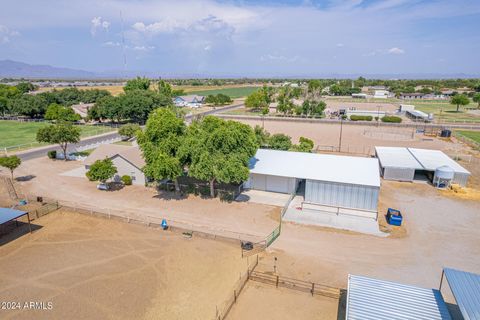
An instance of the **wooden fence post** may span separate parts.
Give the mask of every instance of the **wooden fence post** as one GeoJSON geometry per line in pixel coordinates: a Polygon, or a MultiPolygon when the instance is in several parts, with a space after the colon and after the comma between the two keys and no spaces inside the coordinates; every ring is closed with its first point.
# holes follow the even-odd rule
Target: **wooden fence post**
{"type": "Polygon", "coordinates": [[[237,301],[237,294],[235,289],[234,291],[234,303],[238,302],[237,301]]]}
{"type": "Polygon", "coordinates": [[[312,286],[311,291],[312,297],[314,294],[314,287],[315,285],[312,281],[312,286]]]}
{"type": "Polygon", "coordinates": [[[279,277],[277,274],[276,279],[276,287],[278,288],[279,281],[279,277]]]}

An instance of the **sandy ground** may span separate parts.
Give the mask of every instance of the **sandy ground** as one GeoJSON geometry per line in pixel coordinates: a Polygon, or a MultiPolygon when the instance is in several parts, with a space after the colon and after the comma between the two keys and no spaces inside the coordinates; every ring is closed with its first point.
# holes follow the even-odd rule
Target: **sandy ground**
{"type": "MultiPolygon", "coordinates": [[[[278,257],[277,270],[281,275],[346,289],[348,274],[357,274],[431,288],[438,288],[442,267],[451,267],[476,273],[480,273],[480,212],[478,208],[478,202],[444,197],[440,192],[429,185],[386,181],[382,181],[381,198],[384,206],[390,206],[401,210],[405,221],[406,234],[401,237],[383,238],[306,226],[284,223],[281,236],[277,239],[262,258],[258,270],[266,269],[271,272],[274,257],[278,257]]],[[[447,291],[447,300],[453,300],[447,291]]]]}
{"type": "Polygon", "coordinates": [[[369,102],[365,102],[361,101],[356,103],[354,99],[352,102],[344,102],[338,101],[334,99],[326,99],[327,108],[334,110],[345,109],[356,108],[356,110],[384,111],[392,114],[396,112],[399,108],[399,104],[388,103],[382,102],[383,103],[369,102]]]}
{"type": "Polygon", "coordinates": [[[117,191],[100,191],[96,189],[96,183],[90,182],[85,177],[74,177],[61,175],[65,172],[73,170],[82,166],[82,162],[72,161],[53,161],[45,157],[38,159],[26,161],[18,168],[16,174],[18,178],[23,176],[25,181],[15,182],[21,191],[20,196],[24,193],[34,196],[39,195],[56,199],[67,205],[84,207],[88,206],[96,208],[100,211],[118,211],[133,217],[148,215],[154,217],[173,220],[194,226],[198,229],[205,229],[250,235],[264,238],[277,226],[279,207],[253,203],[237,202],[228,203],[222,202],[218,199],[204,199],[191,195],[186,198],[176,199],[173,193],[158,193],[154,190],[140,186],[129,186],[117,191]]]}
{"type": "Polygon", "coordinates": [[[52,310],[0,310],[0,319],[214,319],[216,304],[224,300],[239,277],[247,269],[247,259],[242,259],[238,245],[231,243],[198,238],[186,239],[182,235],[144,226],[68,212],[56,211],[35,221],[39,229],[32,234],[26,234],[0,247],[0,295],[3,301],[28,302],[52,302],[52,310]]]}
{"type": "MultiPolygon", "coordinates": [[[[421,134],[416,134],[414,128],[394,128],[370,126],[348,125],[343,125],[342,134],[342,153],[374,154],[374,146],[388,146],[411,147],[442,150],[448,153],[462,152],[467,147],[462,144],[425,136],[421,134]]],[[[283,133],[292,137],[292,142],[296,144],[301,136],[314,140],[315,147],[320,146],[320,151],[329,149],[327,147],[338,148],[339,144],[340,130],[340,124],[316,123],[305,123],[277,121],[260,120],[237,120],[252,126],[264,124],[264,128],[271,133],[283,133]]]]}
{"type": "Polygon", "coordinates": [[[338,301],[339,300],[316,295],[312,297],[309,293],[301,292],[284,288],[276,288],[267,284],[263,284],[258,282],[249,281],[244,289],[237,302],[231,310],[228,316],[228,320],[241,320],[245,319],[260,320],[275,320],[302,319],[333,320],[337,319],[338,301]]]}

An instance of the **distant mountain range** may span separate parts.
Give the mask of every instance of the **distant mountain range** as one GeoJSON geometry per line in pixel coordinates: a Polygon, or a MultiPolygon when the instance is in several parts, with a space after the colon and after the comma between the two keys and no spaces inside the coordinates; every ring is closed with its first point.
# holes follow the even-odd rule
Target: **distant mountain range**
{"type": "Polygon", "coordinates": [[[152,71],[116,71],[94,72],[89,71],[58,67],[47,65],[33,65],[21,62],[10,60],[0,60],[0,78],[6,78],[47,79],[83,80],[94,79],[120,79],[131,78],[137,76],[144,76],[152,78],[181,78],[185,79],[192,78],[264,78],[305,79],[311,78],[348,79],[355,79],[361,76],[371,79],[446,79],[469,78],[480,78],[480,75],[476,75],[460,73],[452,74],[363,74],[342,74],[328,73],[288,75],[274,75],[266,73],[236,74],[231,73],[213,74],[201,74],[197,73],[185,74],[164,73],[152,71]]]}

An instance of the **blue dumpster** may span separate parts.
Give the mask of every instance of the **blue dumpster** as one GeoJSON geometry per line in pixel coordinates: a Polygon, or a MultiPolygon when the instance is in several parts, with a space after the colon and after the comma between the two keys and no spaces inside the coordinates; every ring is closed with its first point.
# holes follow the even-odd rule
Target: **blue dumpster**
{"type": "Polygon", "coordinates": [[[401,226],[403,218],[401,212],[398,210],[390,208],[388,208],[386,217],[387,223],[391,224],[389,225],[401,226]]]}
{"type": "Polygon", "coordinates": [[[161,223],[161,226],[163,230],[167,230],[168,229],[168,225],[166,219],[163,219],[161,223]]]}

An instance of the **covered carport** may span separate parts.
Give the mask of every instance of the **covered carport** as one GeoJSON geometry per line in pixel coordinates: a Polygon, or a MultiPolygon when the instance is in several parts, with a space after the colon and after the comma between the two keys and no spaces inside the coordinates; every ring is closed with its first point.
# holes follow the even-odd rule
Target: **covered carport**
{"type": "Polygon", "coordinates": [[[404,320],[409,319],[414,320],[450,320],[452,319],[445,302],[439,290],[424,288],[387,281],[362,276],[352,275],[348,275],[348,282],[346,308],[346,320],[404,320]]]}
{"type": "Polygon", "coordinates": [[[28,212],[13,209],[7,208],[0,208],[0,224],[3,228],[6,224],[10,222],[14,222],[18,227],[18,219],[26,215],[28,222],[30,234],[32,231],[30,218],[28,212]]]}

